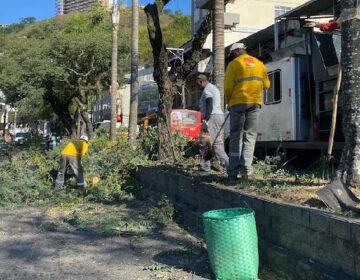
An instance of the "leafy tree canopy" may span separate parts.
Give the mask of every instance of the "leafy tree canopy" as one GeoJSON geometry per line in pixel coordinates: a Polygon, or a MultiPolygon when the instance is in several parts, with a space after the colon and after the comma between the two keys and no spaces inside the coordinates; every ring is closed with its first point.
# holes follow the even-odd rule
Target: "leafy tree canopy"
{"type": "MultiPolygon", "coordinates": [[[[45,119],[54,119],[54,116],[62,122],[64,128],[70,133],[75,133],[75,113],[78,109],[91,130],[90,120],[87,113],[90,101],[110,85],[111,51],[111,30],[110,17],[104,9],[99,6],[85,13],[61,16],[45,21],[35,22],[35,18],[25,18],[19,24],[13,25],[0,31],[0,87],[6,96],[7,102],[19,108],[19,115],[28,120],[45,119]]],[[[161,18],[164,24],[164,37],[169,47],[177,47],[186,42],[190,37],[190,17],[179,14],[164,14],[161,18]]],[[[131,10],[123,6],[120,11],[121,17],[121,24],[119,30],[119,79],[120,83],[123,76],[130,71],[131,19],[131,10]]],[[[140,65],[149,65],[152,61],[152,53],[148,38],[146,27],[146,17],[143,11],[140,11],[140,65]]]]}

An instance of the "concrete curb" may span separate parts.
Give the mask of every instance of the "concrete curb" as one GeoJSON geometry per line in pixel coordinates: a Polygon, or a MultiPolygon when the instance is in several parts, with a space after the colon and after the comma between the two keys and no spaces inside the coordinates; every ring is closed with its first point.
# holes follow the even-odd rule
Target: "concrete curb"
{"type": "Polygon", "coordinates": [[[247,194],[227,187],[217,186],[201,182],[174,171],[167,171],[159,167],[141,167],[136,175],[136,179],[139,184],[152,190],[166,194],[175,205],[177,210],[186,223],[197,230],[202,231],[202,222],[200,218],[203,212],[214,209],[237,207],[247,207],[255,210],[258,235],[261,264],[273,269],[286,273],[288,279],[332,279],[336,280],[347,279],[360,279],[360,221],[321,210],[287,203],[280,203],[276,201],[247,194]]]}

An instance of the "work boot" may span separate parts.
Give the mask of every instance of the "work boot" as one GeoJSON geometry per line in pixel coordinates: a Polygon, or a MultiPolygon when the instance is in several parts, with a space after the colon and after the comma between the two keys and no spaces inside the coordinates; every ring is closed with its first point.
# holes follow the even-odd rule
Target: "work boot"
{"type": "Polygon", "coordinates": [[[217,172],[221,173],[225,173],[225,171],[226,171],[224,167],[223,167],[216,161],[215,161],[211,163],[211,169],[217,172]]]}
{"type": "Polygon", "coordinates": [[[253,171],[249,172],[246,172],[246,173],[242,175],[242,178],[246,180],[253,180],[255,179],[255,175],[253,171]]]}
{"type": "Polygon", "coordinates": [[[211,172],[211,168],[207,169],[204,168],[200,166],[197,166],[193,168],[193,170],[201,173],[209,173],[211,172]]]}
{"type": "Polygon", "coordinates": [[[230,185],[235,185],[237,182],[237,177],[233,176],[229,176],[227,179],[227,184],[230,185]]]}
{"type": "Polygon", "coordinates": [[[83,189],[83,195],[84,197],[87,196],[88,192],[88,190],[87,186],[84,186],[83,189]]]}

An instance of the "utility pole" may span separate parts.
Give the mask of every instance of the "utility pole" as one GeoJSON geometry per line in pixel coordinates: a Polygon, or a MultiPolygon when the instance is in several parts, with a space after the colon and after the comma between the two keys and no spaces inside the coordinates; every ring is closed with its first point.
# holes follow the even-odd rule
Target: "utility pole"
{"type": "Polygon", "coordinates": [[[139,32],[139,0],[132,0],[132,39],[131,46],[132,44],[131,51],[131,90],[130,109],[129,132],[129,139],[135,139],[137,134],[137,122],[138,100],[139,85],[138,80],[138,54],[139,32]]]}
{"type": "Polygon", "coordinates": [[[224,108],[224,74],[225,66],[224,43],[224,0],[215,0],[213,8],[213,63],[214,69],[213,76],[215,85],[217,86],[220,92],[221,107],[224,108]]]}
{"type": "Polygon", "coordinates": [[[119,14],[118,5],[115,0],[114,0],[112,7],[112,55],[111,78],[111,115],[110,138],[111,142],[116,140],[116,124],[117,120],[116,115],[116,111],[117,89],[117,74],[118,52],[118,32],[120,16],[119,14]]]}

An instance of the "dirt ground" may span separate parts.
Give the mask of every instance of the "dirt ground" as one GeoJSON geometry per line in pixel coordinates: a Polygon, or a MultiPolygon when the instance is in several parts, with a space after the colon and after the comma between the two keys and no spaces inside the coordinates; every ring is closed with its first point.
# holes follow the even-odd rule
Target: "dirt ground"
{"type": "MultiPolygon", "coordinates": [[[[121,234],[114,236],[108,236],[90,231],[84,231],[74,227],[59,228],[51,227],[54,218],[49,215],[49,208],[22,208],[20,209],[0,209],[0,280],[30,280],[34,279],[49,280],[109,279],[144,280],[190,280],[213,279],[206,251],[202,246],[200,241],[173,223],[160,232],[148,235],[121,234]]],[[[260,271],[259,280],[282,280],[287,278],[269,271],[260,271]]]]}
{"type": "Polygon", "coordinates": [[[26,208],[22,209],[0,209],[0,279],[26,280],[31,279],[121,279],[134,280],[157,279],[210,279],[210,271],[206,263],[204,253],[185,249],[192,248],[196,240],[174,225],[168,228],[160,233],[148,236],[117,236],[107,237],[88,232],[84,232],[74,229],[60,230],[42,229],[38,224],[46,219],[46,208],[26,208]]]}

